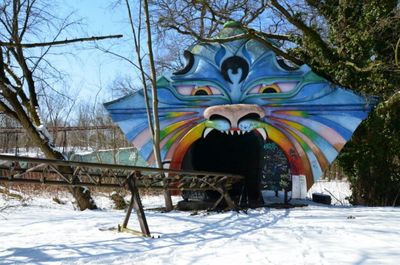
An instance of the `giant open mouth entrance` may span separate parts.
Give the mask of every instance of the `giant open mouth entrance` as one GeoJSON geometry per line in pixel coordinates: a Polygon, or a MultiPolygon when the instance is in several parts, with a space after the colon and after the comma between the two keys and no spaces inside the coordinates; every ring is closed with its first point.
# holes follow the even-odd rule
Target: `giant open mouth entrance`
{"type": "MultiPolygon", "coordinates": [[[[233,135],[222,133],[218,130],[214,130],[205,137],[194,142],[185,155],[182,165],[183,169],[199,170],[238,174],[244,176],[244,181],[236,185],[231,191],[231,195],[238,203],[261,204],[262,200],[260,185],[262,170],[262,163],[263,159],[262,152],[264,141],[260,134],[254,132],[246,133],[242,135],[234,134],[233,135]]],[[[217,194],[211,191],[205,193],[203,199],[206,200],[215,200],[217,194]]],[[[188,194],[189,198],[192,194],[188,194]]]]}

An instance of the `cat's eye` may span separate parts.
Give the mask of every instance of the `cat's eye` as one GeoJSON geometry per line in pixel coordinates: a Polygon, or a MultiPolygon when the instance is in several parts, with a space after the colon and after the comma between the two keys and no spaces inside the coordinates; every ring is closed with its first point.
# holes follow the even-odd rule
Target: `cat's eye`
{"type": "Polygon", "coordinates": [[[211,90],[208,86],[201,86],[203,87],[198,87],[193,89],[191,93],[191,95],[196,96],[202,96],[211,95],[213,94],[211,90]]]}
{"type": "Polygon", "coordinates": [[[291,91],[297,86],[297,82],[276,82],[278,83],[266,84],[261,84],[254,87],[247,93],[249,94],[267,94],[282,93],[286,93],[291,91]]]}
{"type": "Polygon", "coordinates": [[[192,96],[203,96],[218,95],[222,95],[222,92],[218,89],[214,87],[210,86],[178,86],[176,87],[179,94],[187,96],[191,95],[192,96]]]}
{"type": "Polygon", "coordinates": [[[280,92],[280,88],[275,84],[270,85],[262,86],[258,89],[258,93],[261,94],[274,93],[278,93],[280,92]]]}

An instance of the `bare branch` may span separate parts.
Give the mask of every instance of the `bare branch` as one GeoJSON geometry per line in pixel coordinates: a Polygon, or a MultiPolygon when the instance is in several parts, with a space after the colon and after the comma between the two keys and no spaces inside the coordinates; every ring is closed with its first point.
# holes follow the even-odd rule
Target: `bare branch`
{"type": "Polygon", "coordinates": [[[303,21],[298,18],[295,17],[286,9],[275,0],[271,0],[270,2],[272,6],[278,10],[290,23],[302,31],[305,35],[309,37],[310,40],[320,48],[325,58],[331,61],[333,59],[333,55],[332,51],[328,46],[322,39],[320,34],[306,25],[305,25],[303,21]]]}
{"type": "Polygon", "coordinates": [[[155,150],[155,154],[157,163],[157,167],[162,167],[162,165],[159,150],[160,134],[159,129],[158,106],[158,99],[156,83],[156,72],[154,62],[154,58],[152,44],[151,28],[150,21],[149,9],[147,0],[144,0],[144,10],[146,23],[147,41],[147,47],[149,54],[149,59],[151,74],[152,98],[153,122],[154,132],[153,136],[154,146],[157,150],[155,150]]]}
{"type": "MultiPolygon", "coordinates": [[[[105,48],[98,46],[96,46],[96,48],[105,53],[106,53],[110,54],[127,62],[133,66],[140,71],[141,70],[139,65],[138,65],[134,62],[128,58],[124,56],[105,48]]],[[[146,73],[144,73],[147,79],[150,79],[150,76],[146,73]]]]}
{"type": "MultiPolygon", "coordinates": [[[[0,112],[1,112],[18,121],[19,120],[18,116],[14,110],[12,110],[0,97],[0,112]]],[[[3,92],[2,92],[7,99],[7,102],[10,95],[11,97],[14,95],[11,95],[8,93],[12,91],[6,91],[9,90],[5,87],[2,87],[3,92]]]]}
{"type": "Polygon", "coordinates": [[[264,0],[262,2],[261,0],[260,7],[258,9],[251,13],[251,17],[246,21],[245,21],[247,25],[251,23],[256,19],[269,7],[265,2],[264,0]]]}
{"type": "Polygon", "coordinates": [[[346,61],[345,60],[344,64],[351,67],[358,72],[363,73],[369,72],[373,70],[374,70],[374,68],[380,67],[385,64],[384,63],[380,61],[376,61],[372,63],[371,63],[366,67],[361,67],[357,66],[354,62],[346,61]]]}
{"type": "Polygon", "coordinates": [[[256,34],[255,34],[253,38],[261,42],[266,46],[269,48],[278,55],[290,61],[299,66],[304,64],[305,63],[301,60],[293,56],[279,48],[275,47],[272,43],[262,37],[261,37],[256,34]]]}
{"type": "MultiPolygon", "coordinates": [[[[145,71],[143,65],[143,60],[141,56],[140,43],[140,24],[139,24],[139,28],[137,33],[134,25],[130,5],[128,0],[125,1],[128,13],[129,21],[134,39],[134,44],[140,71],[143,86],[145,102],[146,107],[146,111],[148,119],[148,123],[151,135],[154,136],[154,128],[153,124],[151,120],[150,105],[148,95],[148,89],[145,74],[146,76],[145,71]]],[[[140,1],[139,12],[139,23],[142,23],[141,22],[141,17],[142,1],[140,1]]]]}
{"type": "Polygon", "coordinates": [[[395,50],[395,64],[399,66],[400,68],[400,60],[399,56],[400,46],[400,38],[399,38],[396,45],[395,50]]]}
{"type": "Polygon", "coordinates": [[[3,71],[4,69],[6,73],[14,80],[15,84],[16,84],[20,87],[22,87],[22,83],[20,79],[9,66],[8,64],[4,63],[3,62],[2,68],[3,66],[3,71]]]}
{"type": "Polygon", "coordinates": [[[289,36],[272,34],[264,33],[260,32],[247,28],[243,27],[244,30],[248,32],[230,37],[222,38],[204,38],[194,32],[184,31],[174,25],[168,25],[177,31],[182,34],[193,36],[200,42],[215,43],[223,43],[237,40],[242,39],[256,39],[264,44],[277,54],[289,60],[298,65],[304,64],[304,62],[287,53],[279,48],[275,46],[270,42],[265,38],[271,37],[272,38],[291,41],[289,36]]]}
{"type": "Polygon", "coordinates": [[[19,36],[20,39],[22,39],[25,33],[28,28],[28,24],[32,9],[36,1],[37,0],[33,0],[32,2],[27,4],[25,13],[24,26],[23,25],[22,30],[19,36]]]}
{"type": "Polygon", "coordinates": [[[117,38],[121,38],[124,36],[120,34],[118,35],[98,36],[96,36],[84,38],[66,39],[61,41],[43,42],[37,43],[22,43],[4,42],[0,41],[0,46],[7,47],[12,47],[29,48],[42,47],[49,46],[62,45],[79,42],[95,41],[107,39],[117,38]]]}

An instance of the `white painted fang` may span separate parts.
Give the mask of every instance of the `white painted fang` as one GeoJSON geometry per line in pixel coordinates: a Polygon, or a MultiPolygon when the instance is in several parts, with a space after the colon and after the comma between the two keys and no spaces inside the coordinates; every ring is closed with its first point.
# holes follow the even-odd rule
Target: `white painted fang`
{"type": "Polygon", "coordinates": [[[259,129],[256,129],[262,136],[265,141],[267,138],[267,134],[265,130],[266,129],[261,128],[257,128],[259,129]]]}
{"type": "Polygon", "coordinates": [[[213,128],[207,128],[204,130],[203,137],[204,138],[213,130],[215,129],[213,128]]]}

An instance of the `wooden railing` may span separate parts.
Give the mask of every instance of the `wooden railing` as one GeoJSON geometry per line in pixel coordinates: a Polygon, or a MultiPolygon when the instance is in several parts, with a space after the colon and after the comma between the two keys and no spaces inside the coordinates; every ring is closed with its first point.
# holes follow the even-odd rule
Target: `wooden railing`
{"type": "Polygon", "coordinates": [[[212,208],[215,209],[224,200],[228,208],[232,209],[236,207],[235,203],[230,197],[228,192],[234,183],[241,181],[242,177],[238,175],[200,171],[187,171],[145,167],[71,161],[56,160],[16,156],[0,155],[0,169],[2,172],[0,175],[0,182],[20,184],[37,184],[71,186],[78,186],[115,187],[127,187],[131,192],[131,202],[120,230],[127,230],[127,226],[132,210],[136,210],[141,229],[141,233],[145,236],[150,236],[150,233],[138,190],[138,188],[154,189],[181,190],[212,190],[216,191],[221,195],[212,208]]]}

